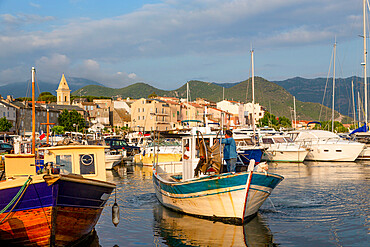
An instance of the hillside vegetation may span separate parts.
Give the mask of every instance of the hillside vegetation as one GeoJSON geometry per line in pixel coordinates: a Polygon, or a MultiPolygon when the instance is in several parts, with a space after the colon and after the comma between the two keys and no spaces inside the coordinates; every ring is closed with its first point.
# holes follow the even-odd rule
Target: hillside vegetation
{"type": "MultiPolygon", "coordinates": [[[[266,80],[260,77],[255,77],[255,102],[260,104],[273,114],[277,116],[284,116],[292,120],[293,112],[293,96],[281,86],[275,83],[266,80]]],[[[186,94],[187,88],[186,84],[175,90],[168,91],[155,88],[145,83],[137,83],[127,87],[116,89],[95,85],[86,86],[72,93],[75,95],[114,96],[137,98],[147,97],[150,94],[154,93],[160,96],[186,98],[186,94]]],[[[303,102],[296,99],[296,108],[297,120],[327,120],[331,118],[331,108],[323,107],[319,103],[303,102]],[[321,119],[319,119],[321,107],[322,109],[321,119]]],[[[190,99],[203,98],[216,102],[222,100],[223,91],[223,87],[217,84],[199,81],[189,81],[190,99]]],[[[229,88],[224,89],[225,99],[245,102],[251,102],[252,98],[251,79],[241,82],[229,88]]],[[[347,117],[342,115],[341,120],[345,123],[351,120],[347,117]]],[[[339,118],[339,113],[336,113],[336,118],[339,118]]]]}

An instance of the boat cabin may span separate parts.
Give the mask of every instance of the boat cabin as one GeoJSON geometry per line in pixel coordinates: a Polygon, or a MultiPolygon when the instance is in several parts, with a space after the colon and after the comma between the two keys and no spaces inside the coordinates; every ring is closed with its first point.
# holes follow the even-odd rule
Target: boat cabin
{"type": "Polygon", "coordinates": [[[86,178],[94,179],[102,181],[106,181],[105,160],[104,151],[107,146],[89,145],[67,145],[65,146],[57,146],[41,148],[38,149],[39,154],[42,153],[44,157],[42,162],[38,159],[35,160],[35,155],[31,154],[13,154],[5,155],[5,172],[7,177],[34,175],[48,172],[45,166],[49,163],[50,167],[50,172],[53,174],[76,174],[81,175],[86,178]]]}
{"type": "MultiPolygon", "coordinates": [[[[178,174],[177,179],[183,181],[191,180],[197,177],[195,171],[199,162],[200,158],[211,158],[216,156],[214,154],[208,157],[202,153],[202,148],[199,148],[199,145],[203,145],[212,146],[214,142],[215,144],[216,138],[221,138],[215,134],[206,134],[202,136],[203,143],[197,140],[197,135],[190,135],[182,137],[182,160],[179,162],[169,162],[165,164],[156,164],[156,169],[158,173],[162,176],[165,174],[173,174],[176,178],[176,174],[178,174]]],[[[221,157],[221,153],[218,148],[219,156],[217,157],[221,157]]],[[[209,173],[213,173],[210,170],[209,173]]]]}

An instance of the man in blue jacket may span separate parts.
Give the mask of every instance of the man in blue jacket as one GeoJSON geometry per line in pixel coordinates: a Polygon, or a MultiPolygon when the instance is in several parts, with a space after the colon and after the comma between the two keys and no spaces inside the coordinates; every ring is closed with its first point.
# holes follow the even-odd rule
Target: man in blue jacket
{"type": "Polygon", "coordinates": [[[227,171],[230,172],[236,172],[236,164],[237,158],[236,145],[235,141],[232,137],[233,134],[231,130],[226,130],[225,133],[225,139],[223,139],[222,138],[221,143],[226,145],[224,145],[223,153],[225,162],[226,160],[227,167],[227,171]]]}

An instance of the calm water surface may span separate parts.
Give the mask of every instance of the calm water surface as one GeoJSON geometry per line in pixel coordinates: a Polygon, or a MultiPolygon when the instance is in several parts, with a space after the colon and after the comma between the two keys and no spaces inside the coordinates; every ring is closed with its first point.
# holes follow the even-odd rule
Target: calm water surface
{"type": "Polygon", "coordinates": [[[132,166],[123,166],[115,171],[107,171],[108,180],[117,184],[116,200],[120,207],[120,224],[115,228],[111,221],[111,207],[115,201],[113,193],[96,227],[100,246],[107,246],[278,246],[370,246],[369,230],[370,210],[369,195],[370,163],[331,163],[307,162],[303,164],[283,163],[269,165],[269,172],[280,174],[286,177],[277,187],[265,202],[256,218],[243,226],[236,226],[197,218],[177,213],[162,207],[156,199],[152,182],[152,171],[150,167],[132,166]]]}

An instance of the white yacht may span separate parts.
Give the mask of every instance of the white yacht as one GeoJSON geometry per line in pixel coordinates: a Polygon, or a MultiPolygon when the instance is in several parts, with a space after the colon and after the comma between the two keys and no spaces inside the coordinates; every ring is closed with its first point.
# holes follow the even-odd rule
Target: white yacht
{"type": "Polygon", "coordinates": [[[267,148],[262,157],[262,161],[281,162],[303,162],[307,155],[310,149],[305,145],[293,142],[293,141],[289,136],[281,135],[266,135],[261,137],[261,141],[262,145],[267,148]]]}
{"type": "Polygon", "coordinates": [[[305,160],[323,161],[352,161],[356,160],[359,155],[363,150],[365,148],[365,144],[354,141],[341,139],[339,136],[334,133],[328,131],[322,130],[298,130],[289,132],[293,141],[302,145],[305,145],[310,148],[310,152],[306,156],[305,160]]]}

